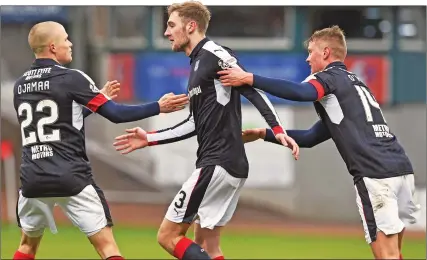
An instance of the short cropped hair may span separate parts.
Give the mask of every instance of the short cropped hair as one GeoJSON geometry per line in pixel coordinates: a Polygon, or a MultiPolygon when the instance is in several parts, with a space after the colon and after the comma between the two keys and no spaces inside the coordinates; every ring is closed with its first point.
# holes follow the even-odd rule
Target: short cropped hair
{"type": "Polygon", "coordinates": [[[330,27],[315,31],[308,40],[304,43],[307,48],[310,42],[317,40],[323,40],[329,43],[332,51],[332,55],[339,59],[344,60],[347,54],[347,47],[344,32],[339,26],[335,25],[330,27]]]}
{"type": "Polygon", "coordinates": [[[170,16],[172,12],[177,12],[180,17],[184,19],[184,21],[193,20],[197,23],[198,27],[198,31],[201,33],[206,33],[211,18],[211,14],[207,7],[200,2],[196,1],[188,1],[181,3],[175,3],[171,5],[167,8],[168,16],[170,16]]]}

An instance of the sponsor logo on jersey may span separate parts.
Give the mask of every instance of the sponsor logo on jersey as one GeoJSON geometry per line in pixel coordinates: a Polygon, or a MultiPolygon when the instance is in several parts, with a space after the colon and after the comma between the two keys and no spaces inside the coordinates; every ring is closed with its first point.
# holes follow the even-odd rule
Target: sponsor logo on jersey
{"type": "Polygon", "coordinates": [[[41,159],[54,156],[53,155],[53,150],[51,146],[47,145],[35,145],[31,147],[32,159],[33,160],[41,159]]]}
{"type": "Polygon", "coordinates": [[[192,88],[189,92],[190,100],[192,96],[197,95],[201,93],[202,93],[201,88],[199,85],[198,87],[196,87],[192,88]]]}

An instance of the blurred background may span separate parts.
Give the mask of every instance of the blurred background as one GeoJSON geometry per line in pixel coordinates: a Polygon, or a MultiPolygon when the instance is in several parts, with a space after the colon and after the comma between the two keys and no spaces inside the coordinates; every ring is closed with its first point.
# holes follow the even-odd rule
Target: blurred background
{"type": "MultiPolygon", "coordinates": [[[[314,30],[337,24],[346,32],[348,47],[347,66],[367,83],[382,106],[388,124],[406,150],[414,166],[418,200],[422,207],[417,224],[408,226],[410,241],[405,245],[410,258],[425,258],[426,197],[426,7],[350,7],[210,6],[212,17],[207,35],[213,40],[234,50],[247,70],[261,75],[300,81],[309,75],[309,68],[305,61],[307,54],[302,43],[314,30]]],[[[172,53],[168,40],[163,37],[167,15],[163,6],[76,7],[72,6],[1,6],[1,188],[2,194],[1,215],[3,223],[14,223],[4,226],[2,233],[2,256],[10,258],[19,240],[19,231],[15,224],[16,191],[19,186],[19,170],[21,147],[20,129],[13,106],[12,92],[13,82],[27,69],[34,59],[27,42],[28,30],[37,22],[52,20],[64,25],[73,43],[73,62],[68,66],[87,72],[101,88],[108,79],[121,81],[121,92],[118,101],[124,103],[137,103],[155,101],[168,92],[185,93],[189,71],[189,59],[182,53],[172,53]]],[[[226,257],[241,258],[258,258],[250,247],[274,246],[274,250],[260,249],[259,257],[280,258],[341,258],[370,257],[370,253],[364,241],[360,217],[357,211],[353,181],[331,140],[311,149],[302,149],[299,161],[295,162],[287,149],[260,141],[245,145],[251,169],[235,216],[229,228],[246,232],[244,243],[233,242],[227,245],[227,240],[241,241],[234,232],[223,239],[226,257]],[[283,236],[277,241],[272,238],[260,241],[247,239],[261,231],[279,233],[283,236]],[[313,248],[315,254],[302,248],[313,248]],[[332,234],[334,241],[326,242],[332,234]],[[351,237],[348,243],[342,236],[351,237]]],[[[127,128],[138,126],[150,130],[172,126],[186,118],[188,110],[127,124],[114,124],[95,114],[86,119],[86,144],[96,182],[104,190],[117,226],[117,239],[128,257],[169,257],[155,244],[155,229],[163,218],[165,210],[182,184],[195,168],[197,142],[195,138],[164,146],[151,147],[125,156],[116,153],[112,146],[113,139],[127,128]],[[149,231],[140,230],[138,234],[147,234],[146,248],[153,243],[154,251],[134,252],[134,231],[141,226],[147,227],[149,231]]],[[[269,96],[285,128],[307,129],[318,119],[312,103],[295,103],[269,96]]],[[[267,126],[258,111],[243,97],[243,128],[262,127],[267,126]]],[[[67,245],[67,237],[62,237],[61,233],[54,239],[47,236],[48,243],[57,243],[58,255],[51,255],[42,246],[41,255],[48,258],[64,256],[61,246],[67,245]]],[[[96,256],[84,240],[80,250],[67,253],[66,257],[96,256]]],[[[67,231],[68,220],[58,211],[58,222],[64,224],[65,236],[77,231],[67,231]]]]}

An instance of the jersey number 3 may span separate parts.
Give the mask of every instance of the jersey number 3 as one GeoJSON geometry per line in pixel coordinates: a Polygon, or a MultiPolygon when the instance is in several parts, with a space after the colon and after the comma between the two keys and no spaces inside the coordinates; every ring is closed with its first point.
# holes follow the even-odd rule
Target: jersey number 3
{"type": "Polygon", "coordinates": [[[44,130],[44,126],[55,123],[58,119],[59,114],[57,105],[54,101],[50,100],[41,100],[36,106],[36,112],[43,112],[43,108],[50,108],[50,116],[40,118],[37,123],[36,129],[37,131],[30,131],[27,138],[25,134],[24,129],[31,125],[33,118],[33,113],[31,105],[28,103],[21,103],[18,108],[18,112],[19,116],[22,116],[24,111],[26,112],[26,118],[22,121],[21,125],[22,145],[24,146],[38,142],[37,141],[36,132],[40,142],[45,142],[60,141],[60,134],[59,130],[52,130],[52,134],[46,134],[44,130]]]}
{"type": "Polygon", "coordinates": [[[371,106],[379,110],[381,114],[384,123],[386,123],[386,122],[380,107],[378,103],[370,92],[364,87],[358,85],[354,85],[359,95],[365,112],[366,118],[368,122],[373,122],[373,118],[371,108],[371,106]]]}

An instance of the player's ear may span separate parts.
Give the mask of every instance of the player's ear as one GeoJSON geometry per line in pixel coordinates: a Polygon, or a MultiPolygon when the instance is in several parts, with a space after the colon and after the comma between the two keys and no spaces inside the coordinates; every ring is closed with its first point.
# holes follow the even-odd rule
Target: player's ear
{"type": "Polygon", "coordinates": [[[325,59],[329,58],[329,57],[331,54],[331,49],[329,47],[325,47],[323,51],[323,58],[325,59]]]}
{"type": "Polygon", "coordinates": [[[190,34],[194,33],[197,27],[197,23],[194,21],[190,21],[187,25],[187,29],[190,34]]]}
{"type": "Polygon", "coordinates": [[[56,47],[54,43],[50,43],[48,44],[48,48],[49,48],[51,52],[56,53],[57,51],[56,47]]]}

